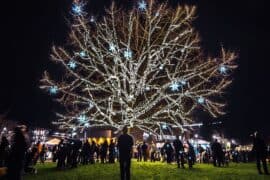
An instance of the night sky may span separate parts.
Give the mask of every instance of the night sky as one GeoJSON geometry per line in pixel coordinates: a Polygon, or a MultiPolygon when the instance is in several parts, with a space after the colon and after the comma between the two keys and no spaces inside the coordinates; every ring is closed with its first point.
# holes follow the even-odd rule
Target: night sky
{"type": "MultiPolygon", "coordinates": [[[[193,24],[201,36],[203,49],[210,55],[218,55],[221,45],[228,49],[236,51],[239,55],[238,62],[239,66],[234,75],[234,81],[232,85],[228,90],[228,98],[227,115],[219,119],[224,122],[223,127],[227,136],[246,138],[249,134],[255,130],[260,130],[266,135],[270,135],[269,110],[269,105],[270,99],[269,94],[270,90],[268,85],[270,74],[269,67],[266,62],[269,61],[269,30],[266,26],[268,21],[266,14],[266,3],[256,1],[216,0],[199,0],[195,1],[171,0],[167,1],[173,6],[178,3],[183,4],[193,4],[198,6],[197,13],[197,18],[193,24]]],[[[68,27],[66,23],[65,18],[69,16],[69,12],[72,0],[37,0],[33,1],[9,1],[1,7],[9,11],[1,11],[1,49],[0,80],[1,84],[0,95],[0,113],[9,112],[7,117],[33,126],[44,127],[52,126],[50,123],[54,116],[55,105],[50,97],[38,88],[40,78],[44,70],[52,66],[49,60],[50,49],[53,44],[60,45],[64,43],[68,32],[68,27]]],[[[111,3],[107,0],[90,0],[89,8],[94,15],[102,16],[104,9],[104,5],[107,6],[111,3]]],[[[128,0],[117,1],[124,7],[131,4],[128,0]]],[[[209,118],[202,118],[203,122],[209,118]]]]}

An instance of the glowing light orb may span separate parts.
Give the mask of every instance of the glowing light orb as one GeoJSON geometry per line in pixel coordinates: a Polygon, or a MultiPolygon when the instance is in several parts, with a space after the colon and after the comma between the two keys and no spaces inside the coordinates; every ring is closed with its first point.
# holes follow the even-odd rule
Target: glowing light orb
{"type": "Polygon", "coordinates": [[[84,126],[85,127],[87,128],[91,126],[90,125],[89,123],[85,123],[84,126]]]}
{"type": "Polygon", "coordinates": [[[186,85],[188,83],[184,80],[182,80],[179,82],[183,85],[186,85]]]}
{"type": "Polygon", "coordinates": [[[224,65],[220,65],[219,70],[220,73],[222,74],[226,74],[227,70],[227,67],[224,65]]]}
{"type": "Polygon", "coordinates": [[[203,104],[205,101],[206,100],[202,97],[199,97],[197,101],[198,101],[199,104],[203,104]]]}
{"type": "Polygon", "coordinates": [[[162,124],[161,128],[163,129],[167,129],[168,126],[166,124],[162,124]]]}
{"type": "Polygon", "coordinates": [[[142,11],[146,10],[146,7],[147,5],[145,1],[140,1],[138,4],[138,6],[139,10],[143,10],[142,11]]]}
{"type": "Polygon", "coordinates": [[[57,94],[58,90],[58,87],[56,86],[52,86],[52,88],[51,86],[49,90],[50,94],[55,95],[53,94],[57,94]]]}
{"type": "Polygon", "coordinates": [[[86,52],[85,51],[81,51],[79,54],[82,58],[86,57],[86,52]]]}
{"type": "Polygon", "coordinates": [[[90,22],[94,23],[92,22],[95,22],[95,20],[94,16],[91,16],[90,21],[90,22]]]}
{"type": "Polygon", "coordinates": [[[71,60],[68,64],[69,68],[74,69],[78,66],[77,65],[75,61],[71,60]]]}
{"type": "Polygon", "coordinates": [[[130,49],[126,49],[124,52],[124,57],[127,59],[131,59],[132,57],[132,51],[130,49]]]}
{"type": "Polygon", "coordinates": [[[88,119],[86,115],[83,114],[78,117],[78,121],[81,123],[85,123],[88,119]]]}

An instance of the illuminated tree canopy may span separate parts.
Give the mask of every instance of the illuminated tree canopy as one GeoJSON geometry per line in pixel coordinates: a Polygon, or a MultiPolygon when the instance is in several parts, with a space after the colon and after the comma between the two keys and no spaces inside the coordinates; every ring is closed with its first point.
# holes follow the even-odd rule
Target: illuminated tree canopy
{"type": "Polygon", "coordinates": [[[147,1],[139,1],[133,9],[129,11],[117,8],[113,2],[104,16],[96,21],[94,17],[89,17],[85,11],[85,2],[75,1],[72,7],[73,22],[70,28],[68,43],[62,47],[53,47],[51,56],[53,61],[60,64],[65,70],[60,80],[54,80],[50,77],[48,72],[44,72],[41,88],[46,90],[67,108],[65,113],[57,113],[59,118],[54,123],[65,129],[82,129],[92,127],[102,127],[118,129],[126,125],[138,128],[151,133],[158,134],[163,124],[181,128],[185,124],[193,123],[194,110],[199,109],[206,111],[214,117],[224,114],[225,100],[223,94],[232,81],[231,75],[235,65],[236,54],[222,49],[219,57],[206,57],[200,47],[200,39],[198,34],[192,26],[196,7],[190,6],[171,8],[165,4],[158,4],[152,0],[147,1]]]}

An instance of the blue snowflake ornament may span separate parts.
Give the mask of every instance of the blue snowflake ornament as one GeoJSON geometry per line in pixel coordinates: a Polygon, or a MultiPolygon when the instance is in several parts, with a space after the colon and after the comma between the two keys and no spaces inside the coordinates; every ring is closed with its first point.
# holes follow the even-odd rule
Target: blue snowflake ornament
{"type": "Polygon", "coordinates": [[[74,3],[72,7],[72,12],[77,15],[82,15],[83,13],[83,8],[82,4],[76,3],[74,3]]]}
{"type": "Polygon", "coordinates": [[[124,52],[124,57],[127,59],[131,59],[132,57],[132,51],[130,49],[126,49],[124,52]]]}
{"type": "Polygon", "coordinates": [[[69,64],[68,62],[68,67],[71,69],[75,69],[77,66],[76,62],[72,60],[70,60],[69,64]]]}
{"type": "Polygon", "coordinates": [[[51,95],[57,94],[58,90],[58,87],[57,86],[53,86],[49,88],[49,91],[51,95]]]}
{"type": "Polygon", "coordinates": [[[142,11],[146,10],[147,5],[145,1],[143,1],[143,0],[139,2],[138,5],[138,9],[142,11]]]}
{"type": "Polygon", "coordinates": [[[78,117],[78,121],[81,123],[86,123],[88,119],[86,115],[84,114],[83,114],[78,117]]]}
{"type": "Polygon", "coordinates": [[[110,51],[112,52],[116,52],[116,45],[112,43],[110,43],[109,48],[110,51]]]}
{"type": "Polygon", "coordinates": [[[179,83],[177,82],[173,82],[170,86],[171,90],[174,91],[178,91],[180,87],[179,83]]]}

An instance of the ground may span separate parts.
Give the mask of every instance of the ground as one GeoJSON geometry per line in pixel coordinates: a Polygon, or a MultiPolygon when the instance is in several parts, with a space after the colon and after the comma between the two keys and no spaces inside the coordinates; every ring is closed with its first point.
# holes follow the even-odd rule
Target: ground
{"type": "MultiPolygon", "coordinates": [[[[193,169],[177,169],[175,164],[167,165],[169,164],[158,162],[153,163],[147,162],[139,162],[133,161],[131,171],[132,175],[130,179],[135,180],[198,180],[264,180],[270,180],[270,176],[262,175],[257,175],[256,165],[253,163],[242,164],[244,163],[236,164],[232,164],[228,167],[216,168],[211,165],[203,164],[196,164],[193,169]]],[[[119,164],[100,164],[80,166],[75,169],[70,169],[62,171],[56,170],[55,164],[51,163],[46,163],[45,165],[37,164],[38,174],[36,175],[29,175],[25,176],[25,180],[91,180],[89,179],[98,180],[119,180],[119,164]]]]}

